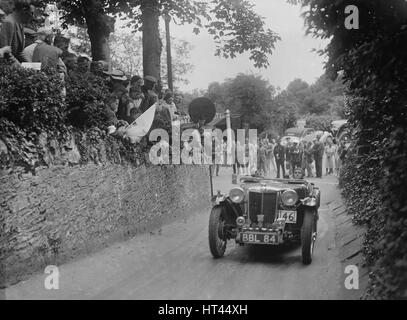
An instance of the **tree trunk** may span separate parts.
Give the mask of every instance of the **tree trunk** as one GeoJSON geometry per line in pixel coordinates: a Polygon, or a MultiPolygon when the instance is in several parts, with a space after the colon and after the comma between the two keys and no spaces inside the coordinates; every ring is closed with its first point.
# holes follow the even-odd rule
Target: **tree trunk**
{"type": "Polygon", "coordinates": [[[159,0],[143,0],[141,7],[142,14],[143,36],[143,66],[144,76],[150,75],[155,77],[159,80],[161,77],[161,56],[163,45],[160,37],[159,28],[159,19],[160,15],[159,6],[159,0]]]}
{"type": "Polygon", "coordinates": [[[84,10],[84,14],[91,43],[92,58],[95,61],[103,60],[109,63],[111,59],[110,54],[109,39],[110,35],[114,30],[115,19],[106,15],[98,0],[82,0],[82,5],[84,10]]]}

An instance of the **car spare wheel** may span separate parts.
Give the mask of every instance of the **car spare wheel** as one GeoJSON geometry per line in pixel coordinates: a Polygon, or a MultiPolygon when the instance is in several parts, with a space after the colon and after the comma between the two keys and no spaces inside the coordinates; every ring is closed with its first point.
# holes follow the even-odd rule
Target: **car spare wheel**
{"type": "Polygon", "coordinates": [[[224,217],[225,213],[224,212],[224,207],[220,206],[217,206],[212,209],[210,216],[209,225],[209,242],[210,250],[214,258],[221,258],[224,254],[226,249],[227,239],[224,233],[225,220],[224,217]]]}
{"type": "Polygon", "coordinates": [[[316,215],[315,210],[311,209],[306,209],[304,213],[303,226],[302,224],[301,233],[302,255],[303,264],[311,264],[315,241],[316,239],[316,232],[315,219],[316,215]]]}

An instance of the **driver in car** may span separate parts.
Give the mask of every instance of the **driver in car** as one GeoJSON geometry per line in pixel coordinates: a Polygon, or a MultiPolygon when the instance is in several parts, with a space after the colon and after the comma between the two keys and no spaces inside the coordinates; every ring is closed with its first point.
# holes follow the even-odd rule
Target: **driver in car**
{"type": "Polygon", "coordinates": [[[293,174],[293,178],[296,180],[303,180],[304,178],[304,172],[302,168],[298,167],[296,168],[295,169],[293,174]]]}

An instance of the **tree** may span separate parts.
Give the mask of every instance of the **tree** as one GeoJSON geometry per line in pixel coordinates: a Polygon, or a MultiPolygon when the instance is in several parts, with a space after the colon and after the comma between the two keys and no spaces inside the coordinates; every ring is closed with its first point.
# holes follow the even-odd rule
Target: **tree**
{"type": "Polygon", "coordinates": [[[97,60],[101,59],[109,60],[109,53],[108,38],[113,29],[113,16],[118,15],[124,16],[131,19],[130,25],[143,34],[143,72],[160,78],[161,64],[162,43],[159,31],[159,18],[164,15],[170,15],[175,23],[182,24],[194,24],[194,32],[199,33],[202,28],[206,28],[216,41],[217,47],[215,54],[227,58],[234,58],[238,54],[249,52],[250,56],[256,67],[265,67],[269,65],[268,56],[272,54],[275,42],[280,39],[278,35],[269,29],[265,28],[264,20],[254,12],[253,5],[246,0],[212,0],[208,2],[188,0],[102,0],[78,1],[58,0],[60,7],[64,12],[63,17],[65,24],[75,24],[87,27],[92,46],[92,57],[97,60]]]}
{"type": "Polygon", "coordinates": [[[295,126],[297,118],[297,109],[295,105],[287,105],[283,97],[286,93],[276,96],[276,89],[260,76],[240,74],[234,78],[226,80],[223,84],[215,82],[209,85],[206,96],[214,102],[217,108],[217,112],[223,112],[227,109],[231,110],[232,115],[239,115],[244,120],[248,122],[252,128],[258,129],[259,133],[269,133],[275,135],[281,134],[289,127],[295,126]]]}

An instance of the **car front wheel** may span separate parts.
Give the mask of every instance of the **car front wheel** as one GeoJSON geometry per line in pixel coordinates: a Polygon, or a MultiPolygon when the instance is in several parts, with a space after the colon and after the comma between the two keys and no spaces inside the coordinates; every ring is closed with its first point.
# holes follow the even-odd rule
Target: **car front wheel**
{"type": "Polygon", "coordinates": [[[226,249],[227,239],[224,233],[225,220],[224,217],[224,208],[221,206],[217,206],[212,209],[210,216],[209,225],[209,244],[210,250],[214,258],[219,258],[223,257],[226,249]]]}
{"type": "Polygon", "coordinates": [[[314,248],[316,237],[316,214],[315,210],[311,209],[306,209],[304,213],[304,217],[303,224],[301,230],[302,257],[303,264],[307,265],[311,264],[314,248]]]}

